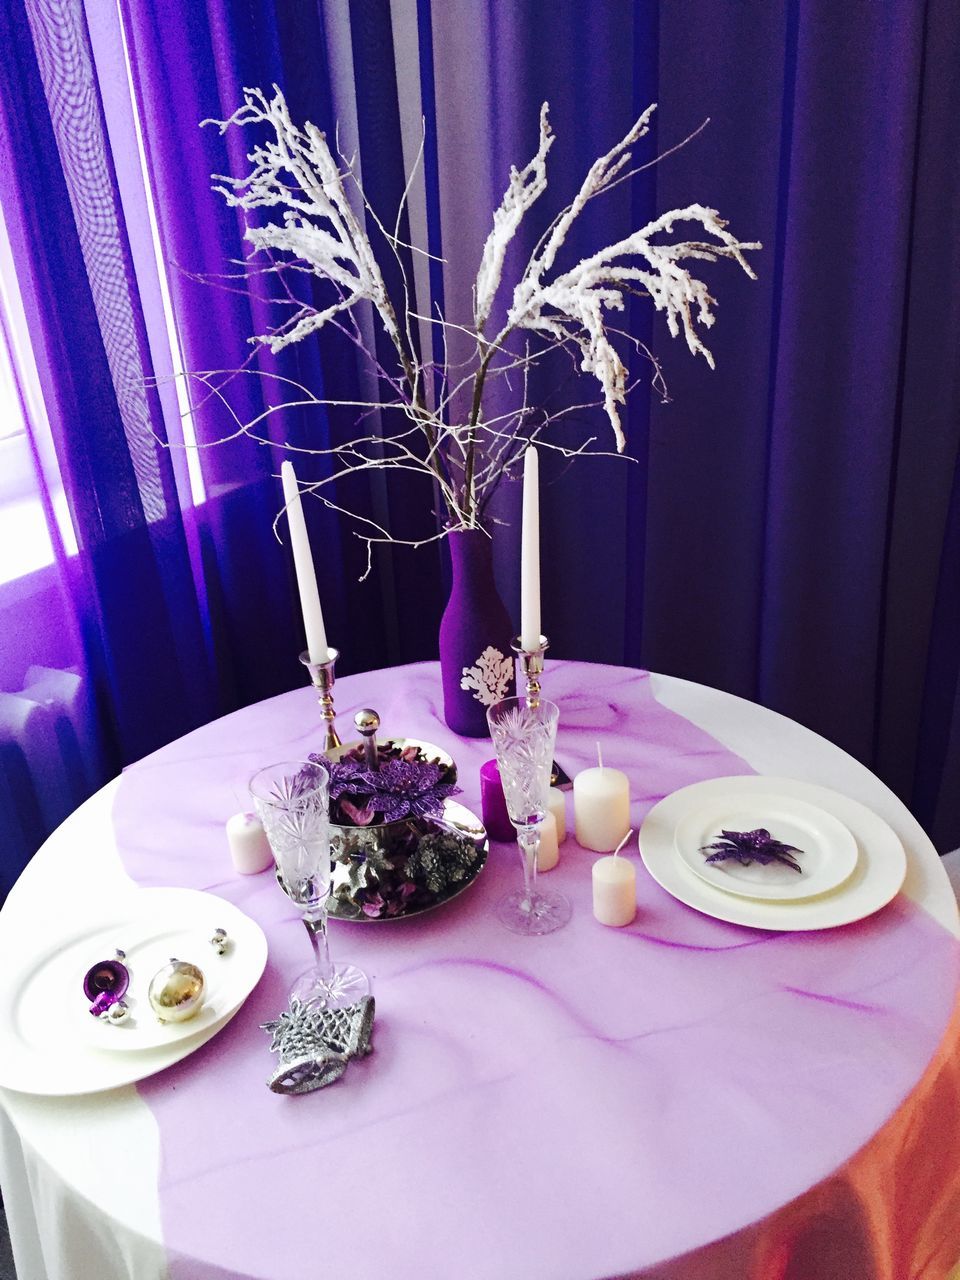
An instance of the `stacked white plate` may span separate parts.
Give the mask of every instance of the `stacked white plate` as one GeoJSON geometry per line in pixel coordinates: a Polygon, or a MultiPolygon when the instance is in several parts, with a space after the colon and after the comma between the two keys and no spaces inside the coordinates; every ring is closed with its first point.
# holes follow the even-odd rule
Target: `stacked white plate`
{"type": "Polygon", "coordinates": [[[679,901],[715,918],[750,927],[789,931],[815,930],[847,924],[875,913],[894,898],[906,875],[906,856],[901,841],[885,821],[855,800],[815,784],[756,776],[710,779],[670,794],[650,811],[640,832],[640,855],[654,879],[679,901]],[[734,858],[710,863],[705,848],[721,838],[723,830],[743,832],[765,828],[774,839],[801,850],[795,857],[801,872],[779,862],[742,864],[734,858]]]}
{"type": "Polygon", "coordinates": [[[19,950],[0,967],[0,1023],[5,1029],[3,1052],[0,1056],[0,1086],[50,1096],[95,1092],[144,1079],[194,1052],[228,1023],[262,976],[267,956],[267,941],[260,927],[231,903],[205,892],[174,888],[154,888],[124,892],[96,920],[78,920],[72,931],[43,939],[37,947],[19,950]],[[153,1014],[146,995],[151,976],[173,957],[200,965],[205,977],[205,999],[199,1014],[186,1022],[161,1024],[153,1014]],[[122,949],[132,979],[125,999],[131,1011],[127,1020],[114,1025],[92,1017],[83,990],[84,975],[97,962],[112,959],[117,948],[122,949]],[[227,951],[220,957],[208,941],[216,928],[223,928],[229,936],[227,951]]]}

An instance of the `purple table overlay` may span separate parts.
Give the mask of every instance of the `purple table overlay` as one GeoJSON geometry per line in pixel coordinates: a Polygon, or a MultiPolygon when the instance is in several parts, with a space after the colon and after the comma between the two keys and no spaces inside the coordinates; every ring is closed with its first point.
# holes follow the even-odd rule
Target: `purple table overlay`
{"type": "MultiPolygon", "coordinates": [[[[112,815],[124,865],[138,884],[198,887],[226,897],[262,924],[271,948],[265,976],[231,1024],[191,1057],[137,1087],[160,1127],[162,1224],[173,1280],[316,1275],[363,1280],[456,1276],[458,1280],[684,1274],[683,1256],[754,1224],[826,1178],[872,1138],[918,1081],[945,1033],[957,988],[957,944],[947,931],[902,897],[868,921],[816,934],[775,934],[719,923],[677,903],[651,880],[636,853],[639,908],[632,926],[605,929],[591,915],[591,855],[568,837],[550,881],[572,898],[574,920],[558,934],[526,940],[503,930],[492,913],[495,901],[522,876],[515,847],[494,843],[485,871],[467,892],[437,911],[402,922],[330,924],[333,954],[358,962],[372,977],[378,1005],[373,1054],[327,1091],[290,1099],[264,1087],[275,1060],[258,1025],[282,1009],[288,984],[310,959],[306,935],[270,872],[247,878],[233,873],[223,829],[226,818],[245,805],[245,782],[258,766],[318,749],[323,735],[313,692],[305,688],[247,709],[196,731],[125,771],[112,815]]],[[[634,827],[661,797],[694,781],[752,770],[698,727],[655,702],[646,672],[551,661],[543,685],[562,710],[556,758],[571,775],[595,762],[595,743],[630,777],[634,827]]],[[[422,737],[448,750],[458,762],[464,802],[479,813],[479,767],[491,754],[489,741],[457,739],[443,723],[437,666],[424,664],[345,678],[336,687],[341,726],[362,706],[377,707],[385,733],[422,737]]]]}

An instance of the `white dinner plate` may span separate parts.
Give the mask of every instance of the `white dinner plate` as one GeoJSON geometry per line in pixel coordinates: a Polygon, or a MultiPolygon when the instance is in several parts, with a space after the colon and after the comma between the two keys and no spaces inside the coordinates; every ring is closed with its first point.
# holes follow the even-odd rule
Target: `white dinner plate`
{"type": "Polygon", "coordinates": [[[266,965],[267,945],[262,929],[231,903],[210,894],[188,889],[150,888],[123,894],[96,920],[79,921],[74,932],[51,937],[16,961],[6,964],[0,978],[0,1024],[6,1029],[0,1060],[0,1085],[24,1092],[62,1096],[100,1091],[147,1077],[192,1053],[226,1025],[258,982],[266,965]],[[146,993],[153,973],[173,956],[199,965],[205,974],[205,1003],[198,1016],[184,1023],[158,1023],[150,1008],[146,993]],[[129,1022],[111,1025],[92,1017],[83,989],[83,976],[96,961],[111,958],[117,948],[124,950],[130,975],[129,1022]],[[215,928],[225,928],[230,941],[226,953],[219,957],[208,941],[215,928]]]}
{"type": "Polygon", "coordinates": [[[906,875],[906,854],[898,837],[884,820],[857,801],[816,784],[754,775],[713,779],[683,788],[662,799],[647,815],[639,835],[641,858],[653,878],[676,899],[711,917],[749,927],[785,931],[818,930],[851,923],[877,912],[894,898],[906,875]],[[679,825],[691,813],[712,802],[721,801],[735,805],[740,799],[751,804],[773,796],[794,798],[823,809],[849,829],[858,846],[858,860],[851,877],[833,891],[808,900],[783,902],[741,897],[716,889],[697,875],[676,855],[675,834],[679,825]]]}
{"type": "Polygon", "coordinates": [[[823,808],[784,794],[767,794],[754,798],[724,796],[708,801],[678,822],[674,837],[678,855],[694,873],[714,887],[733,894],[772,901],[799,901],[835,890],[852,875],[858,860],[857,842],[848,828],[823,808]],[[733,858],[709,862],[710,846],[721,839],[724,831],[747,832],[765,828],[773,838],[800,851],[792,855],[800,870],[779,862],[762,863],[755,860],[746,865],[733,858]]]}

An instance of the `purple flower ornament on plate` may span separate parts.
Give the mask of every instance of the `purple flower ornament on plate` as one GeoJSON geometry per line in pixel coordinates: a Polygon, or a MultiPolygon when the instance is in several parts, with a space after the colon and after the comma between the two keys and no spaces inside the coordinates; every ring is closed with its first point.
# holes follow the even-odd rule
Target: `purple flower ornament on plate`
{"type": "Polygon", "coordinates": [[[732,858],[746,867],[755,861],[763,865],[775,862],[789,867],[802,875],[802,869],[793,855],[802,854],[803,850],[776,840],[765,827],[745,832],[721,830],[722,838],[702,847],[700,851],[709,855],[706,859],[707,863],[716,863],[732,858]]]}

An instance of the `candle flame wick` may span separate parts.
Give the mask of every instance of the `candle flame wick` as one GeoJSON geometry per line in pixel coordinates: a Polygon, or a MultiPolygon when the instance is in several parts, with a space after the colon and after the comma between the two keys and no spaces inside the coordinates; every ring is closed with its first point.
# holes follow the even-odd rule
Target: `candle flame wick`
{"type": "Polygon", "coordinates": [[[597,743],[597,749],[598,767],[603,770],[603,761],[602,756],[601,745],[599,741],[597,743]]]}
{"type": "Polygon", "coordinates": [[[623,847],[632,836],[633,834],[633,829],[631,829],[622,839],[615,850],[612,856],[616,857],[620,852],[623,847]]]}

